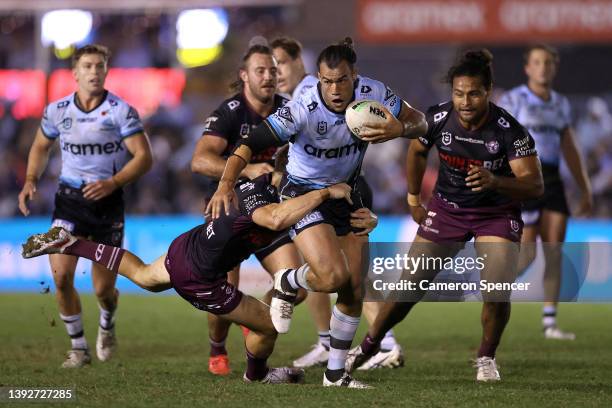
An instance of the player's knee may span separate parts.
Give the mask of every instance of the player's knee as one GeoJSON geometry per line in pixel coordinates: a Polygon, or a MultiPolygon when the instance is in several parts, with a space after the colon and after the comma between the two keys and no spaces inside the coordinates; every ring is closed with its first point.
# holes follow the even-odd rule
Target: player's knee
{"type": "Polygon", "coordinates": [[[340,288],[346,285],[350,280],[350,275],[346,265],[341,262],[336,262],[334,263],[330,262],[326,263],[322,262],[315,268],[310,269],[314,274],[316,278],[318,291],[325,292],[335,292],[340,288]]]}
{"type": "Polygon", "coordinates": [[[53,271],[53,277],[56,288],[58,292],[64,292],[69,291],[74,289],[73,278],[72,274],[58,271],[53,271]]]}

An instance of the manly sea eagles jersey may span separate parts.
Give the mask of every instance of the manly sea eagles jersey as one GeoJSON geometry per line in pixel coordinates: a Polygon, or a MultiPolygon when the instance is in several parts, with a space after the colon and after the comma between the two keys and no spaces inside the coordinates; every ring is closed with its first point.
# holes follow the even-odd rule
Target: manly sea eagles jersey
{"type": "Polygon", "coordinates": [[[318,82],[318,78],[308,73],[300,82],[293,91],[291,99],[297,99],[305,93],[310,89],[317,86],[318,82]]]}
{"type": "Polygon", "coordinates": [[[235,188],[239,210],[231,205],[229,216],[222,212],[218,219],[209,219],[206,223],[191,230],[187,248],[188,256],[198,271],[208,278],[218,278],[225,277],[227,272],[258,250],[268,245],[279,236],[279,232],[272,231],[256,224],[252,219],[253,212],[260,207],[279,202],[277,190],[271,183],[272,173],[267,173],[252,180],[239,182],[235,188]]]}
{"type": "Polygon", "coordinates": [[[137,111],[120,98],[106,90],[105,95],[101,103],[95,108],[87,112],[83,111],[75,102],[76,93],[67,96],[48,105],[45,109],[41,123],[41,130],[48,139],[60,139],[62,166],[60,176],[60,182],[79,189],[83,184],[110,178],[124,166],[130,156],[122,140],[132,135],[143,132],[143,126],[137,111]]]}
{"type": "Polygon", "coordinates": [[[499,105],[512,114],[521,124],[527,128],[535,141],[535,145],[538,151],[539,158],[544,165],[559,166],[561,140],[563,131],[571,125],[571,113],[568,99],[556,92],[552,91],[550,99],[546,101],[535,95],[525,84],[507,91],[499,100],[499,105]]]}
{"type": "MultiPolygon", "coordinates": [[[[227,159],[240,139],[247,137],[254,128],[262,122],[265,118],[256,113],[249,105],[243,93],[239,93],[222,102],[220,106],[205,120],[205,127],[203,131],[203,137],[211,135],[223,138],[227,140],[227,146],[221,156],[227,159]]],[[[253,156],[250,163],[258,163],[267,162],[273,165],[273,156],[278,147],[271,147],[253,156]]],[[[273,112],[285,105],[287,99],[279,95],[274,95],[274,105],[273,112]]]]}
{"type": "Polygon", "coordinates": [[[465,178],[471,165],[484,167],[497,176],[514,177],[509,162],[515,159],[537,155],[533,139],[527,130],[516,121],[507,111],[490,102],[488,119],[479,129],[472,131],[467,130],[459,122],[458,116],[451,101],[430,107],[425,116],[429,127],[426,134],[418,140],[428,148],[436,146],[439,154],[440,164],[435,192],[447,201],[455,204],[460,207],[478,207],[495,206],[513,202],[512,198],[490,190],[474,192],[466,184],[465,178]]]}
{"type": "MultiPolygon", "coordinates": [[[[319,86],[313,86],[301,96],[289,102],[275,113],[266,119],[278,139],[282,142],[290,141],[289,158],[287,172],[291,181],[298,184],[306,185],[312,188],[321,188],[341,182],[347,182],[357,175],[368,144],[352,136],[345,122],[345,112],[337,113],[327,108],[320,93],[319,86]]],[[[354,100],[374,100],[383,104],[394,115],[398,117],[403,100],[381,82],[369,78],[358,76],[355,83],[354,100]]]]}

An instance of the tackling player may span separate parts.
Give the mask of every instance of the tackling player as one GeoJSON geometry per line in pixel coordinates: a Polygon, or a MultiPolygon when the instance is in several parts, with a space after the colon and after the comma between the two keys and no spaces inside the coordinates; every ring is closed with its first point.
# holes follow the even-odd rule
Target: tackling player
{"type": "MultiPolygon", "coordinates": [[[[492,86],[492,55],[486,50],[466,52],[448,71],[447,80],[451,85],[452,101],[433,106],[427,111],[428,133],[411,143],[407,154],[408,202],[413,219],[420,225],[408,256],[441,259],[455,256],[465,242],[474,237],[477,254],[485,260],[481,278],[494,282],[514,282],[521,234],[520,200],[538,198],[543,192],[542,173],[533,140],[526,129],[504,110],[490,102],[492,86]],[[436,187],[426,210],[420,203],[421,186],[429,151],[433,145],[437,147],[440,163],[436,187]]],[[[482,337],[475,364],[477,368],[477,381],[495,381],[500,380],[495,358],[497,348],[510,315],[510,291],[483,295],[482,321],[482,337]]],[[[361,344],[351,351],[347,364],[347,372],[355,369],[376,352],[385,332],[403,320],[418,300],[409,302],[385,303],[361,344]]],[[[418,281],[425,279],[431,282],[439,271],[435,265],[409,273],[405,272],[401,279],[418,281]]],[[[415,298],[420,300],[426,291],[414,291],[415,298]]]]}
{"type": "MultiPolygon", "coordinates": [[[[277,67],[269,47],[263,44],[252,44],[242,58],[242,65],[238,72],[238,79],[234,85],[238,92],[224,101],[206,120],[202,136],[196,145],[191,164],[192,171],[207,176],[211,182],[209,190],[205,192],[207,202],[212,195],[222,174],[227,158],[241,138],[245,137],[269,115],[285,104],[287,100],[276,93],[277,83],[277,67]]],[[[229,332],[230,325],[228,321],[219,319],[216,315],[208,314],[208,320],[210,351],[208,370],[213,374],[226,375],[231,371],[225,343],[229,332]]],[[[241,179],[247,180],[253,179],[272,170],[273,157],[277,150],[275,146],[255,156],[252,162],[241,172],[241,179]]],[[[299,266],[301,260],[298,253],[285,247],[284,264],[280,265],[275,262],[269,265],[271,274],[283,267],[299,266]]],[[[228,275],[228,281],[238,288],[240,265],[236,266],[228,275]]],[[[291,242],[290,237],[286,236],[274,243],[277,248],[291,242]]],[[[263,251],[270,252],[275,248],[268,248],[263,251]]]]}
{"type": "MultiPolygon", "coordinates": [[[[72,74],[78,86],[77,91],[47,106],[29,154],[25,184],[19,195],[19,208],[25,216],[29,215],[27,201],[35,198],[37,181],[45,169],[52,146],[59,138],[62,160],[62,165],[53,215],[53,226],[59,226],[79,237],[89,237],[106,245],[121,246],[124,232],[124,207],[122,187],[136,180],[151,168],[152,160],[150,145],[136,110],[121,99],[104,88],[110,53],[106,47],[99,45],[87,45],[77,50],[72,57],[72,74]]],[[[73,283],[78,257],[52,253],[49,258],[55,286],[60,316],[71,339],[71,349],[61,367],[68,368],[81,367],[92,362],[84,334],[80,300],[73,283]]],[[[116,346],[115,317],[119,293],[115,288],[116,275],[99,264],[92,264],[92,279],[100,310],[99,328],[96,344],[96,353],[101,362],[110,359],[116,346]]]]}
{"type": "MultiPolygon", "coordinates": [[[[288,95],[291,95],[291,99],[297,99],[311,88],[316,87],[319,81],[314,75],[306,74],[302,56],[302,46],[297,40],[287,37],[279,37],[270,43],[276,61],[278,65],[278,90],[288,95]]],[[[305,299],[318,331],[318,341],[310,351],[293,362],[294,367],[300,367],[304,368],[327,363],[329,352],[330,340],[329,327],[331,316],[331,299],[328,293],[311,292],[305,299]]],[[[354,228],[356,245],[363,254],[367,253],[368,235],[377,225],[377,217],[371,212],[372,204],[372,192],[364,177],[359,174],[354,189],[362,200],[354,199],[353,211],[351,215],[351,224],[354,228]]],[[[379,353],[368,362],[367,367],[395,367],[403,365],[403,353],[391,330],[386,335],[379,353]]],[[[378,304],[374,302],[366,302],[363,306],[363,312],[368,322],[372,322],[378,310],[378,304]]],[[[366,263],[354,262],[353,265],[361,265],[366,263]]]]}
{"type": "MultiPolygon", "coordinates": [[[[255,381],[274,384],[302,382],[304,377],[303,369],[285,367],[269,368],[266,361],[272,352],[277,335],[269,315],[268,307],[258,300],[241,292],[227,280],[227,272],[250,255],[269,245],[288,227],[328,199],[335,201],[342,199],[350,200],[350,187],[346,184],[338,184],[280,203],[277,188],[283,175],[279,171],[263,175],[251,181],[245,180],[236,186],[239,208],[233,208],[216,219],[211,219],[176,238],[171,244],[167,253],[150,264],[146,264],[132,253],[117,247],[76,238],[65,230],[57,227],[44,234],[35,235],[29,238],[23,249],[23,257],[29,258],[48,253],[81,256],[103,265],[112,271],[109,275],[121,274],[146,290],[158,292],[172,288],[182,297],[198,309],[214,314],[224,321],[234,322],[245,326],[251,330],[246,337],[247,368],[243,378],[248,382],[255,381]]],[[[270,255],[263,258],[258,255],[263,264],[270,255]]]]}
{"type": "MultiPolygon", "coordinates": [[[[238,145],[228,160],[218,188],[207,207],[213,218],[218,218],[222,212],[228,212],[235,198],[233,186],[254,153],[291,141],[286,175],[283,180],[280,195],[288,199],[321,189],[338,182],[355,183],[368,142],[381,142],[399,137],[413,138],[425,134],[426,124],[423,114],[410,107],[381,82],[357,75],[354,67],[357,57],[353,49],[351,38],[340,43],[328,46],[322,51],[317,60],[319,84],[269,117],[238,145]],[[363,135],[363,140],[355,139],[345,124],[345,108],[355,99],[372,99],[384,103],[385,123],[371,127],[363,135]]],[[[368,387],[347,375],[344,369],[346,356],[360,320],[361,308],[360,276],[349,271],[359,271],[360,267],[351,266],[361,255],[353,244],[350,217],[351,207],[347,204],[337,201],[325,203],[309,213],[295,224],[290,231],[295,243],[307,262],[299,268],[275,274],[275,293],[270,310],[273,323],[279,332],[286,332],[290,324],[295,296],[299,288],[317,292],[338,293],[338,300],[333,310],[330,325],[330,353],[323,381],[324,386],[368,387]]]]}
{"type": "Polygon", "coordinates": [[[565,235],[569,213],[562,180],[559,171],[559,162],[562,155],[579,187],[582,195],[576,215],[585,216],[591,212],[593,203],[590,183],[576,143],[571,123],[570,108],[568,99],[551,88],[559,63],[559,57],[557,51],[547,45],[534,45],[525,52],[524,69],[528,79],[527,83],[512,89],[503,95],[499,102],[500,106],[504,107],[523,125],[528,129],[534,138],[541,162],[544,179],[545,193],[541,198],[525,202],[523,206],[522,218],[525,224],[523,232],[519,271],[525,271],[535,258],[536,252],[536,241],[538,234],[544,244],[545,264],[543,282],[545,300],[542,313],[542,324],[545,338],[575,340],[575,334],[563,331],[557,327],[556,318],[562,275],[562,244],[565,239],[565,235]]]}

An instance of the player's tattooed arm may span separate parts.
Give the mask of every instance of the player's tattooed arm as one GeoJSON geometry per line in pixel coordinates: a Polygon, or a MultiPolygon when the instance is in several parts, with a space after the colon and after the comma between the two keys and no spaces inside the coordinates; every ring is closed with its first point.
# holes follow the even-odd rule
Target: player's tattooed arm
{"type": "Polygon", "coordinates": [[[425,145],[418,140],[411,140],[406,159],[406,170],[408,185],[408,191],[407,200],[410,212],[414,221],[420,224],[425,219],[426,211],[420,200],[420,195],[422,182],[427,166],[427,158],[429,151],[429,147],[425,145]]]}
{"type": "Polygon", "coordinates": [[[150,170],[153,161],[151,147],[148,137],[143,133],[137,133],[124,139],[123,142],[130,153],[132,157],[121,170],[110,178],[86,184],[83,190],[83,197],[92,200],[98,200],[107,196],[117,189],[140,178],[145,173],[150,170]]]}
{"type": "Polygon", "coordinates": [[[351,205],[351,187],[343,182],[320,190],[315,190],[300,196],[286,200],[281,203],[275,203],[264,206],[257,209],[253,212],[252,217],[253,221],[257,224],[272,230],[279,231],[287,228],[296,223],[307,214],[320,205],[327,199],[346,199],[351,205]]]}
{"type": "Polygon", "coordinates": [[[398,118],[394,117],[385,107],[385,114],[386,121],[382,123],[378,123],[366,124],[366,129],[364,129],[360,135],[362,140],[373,143],[379,143],[400,137],[414,139],[424,135],[427,131],[428,127],[427,122],[423,113],[413,108],[407,102],[402,102],[402,106],[398,118]]]}
{"type": "Polygon", "coordinates": [[[471,166],[466,179],[466,185],[474,191],[493,190],[519,201],[537,198],[544,193],[544,186],[540,161],[536,155],[515,159],[510,161],[510,166],[515,177],[511,177],[497,176],[487,169],[477,166],[471,166]]]}
{"type": "Polygon", "coordinates": [[[50,150],[54,143],[55,139],[50,139],[45,136],[39,127],[35,136],[34,141],[31,147],[28,158],[25,182],[23,187],[18,196],[18,200],[19,208],[23,215],[27,217],[30,213],[27,202],[34,199],[37,188],[37,183],[39,178],[42,174],[47,164],[50,150]]]}

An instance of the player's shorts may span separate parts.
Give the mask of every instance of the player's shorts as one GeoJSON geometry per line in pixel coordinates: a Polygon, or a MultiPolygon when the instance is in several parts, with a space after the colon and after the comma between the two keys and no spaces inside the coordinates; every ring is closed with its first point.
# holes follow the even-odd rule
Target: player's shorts
{"type": "Polygon", "coordinates": [[[52,217],[52,226],[60,226],[71,232],[73,235],[85,237],[99,243],[118,247],[122,246],[124,231],[124,209],[123,192],[119,189],[108,196],[96,201],[85,199],[81,189],[74,188],[61,183],[55,196],[55,206],[52,217]]]}
{"type": "Polygon", "coordinates": [[[287,244],[292,244],[293,242],[290,236],[288,231],[283,231],[279,236],[275,238],[272,242],[265,247],[258,250],[253,253],[259,261],[263,261],[266,257],[272,253],[277,249],[287,244]]]}
{"type": "MultiPolygon", "coordinates": [[[[290,229],[289,233],[292,238],[308,228],[324,223],[331,225],[334,229],[337,236],[343,236],[361,229],[353,228],[350,224],[350,213],[355,210],[362,207],[362,203],[371,205],[372,201],[372,193],[364,179],[357,182],[352,194],[353,207],[345,199],[329,199],[325,201],[319,206],[307,214],[290,229]]],[[[296,184],[288,179],[286,174],[284,174],[280,186],[280,192],[281,199],[288,199],[305,194],[314,190],[306,185],[296,184]]]]}
{"type": "Polygon", "coordinates": [[[427,215],[416,233],[423,238],[437,243],[466,242],[473,237],[486,236],[497,236],[515,242],[520,242],[523,225],[519,208],[514,204],[510,204],[493,207],[460,208],[454,204],[445,200],[437,194],[433,195],[427,207],[427,215]]]}
{"type": "Polygon", "coordinates": [[[566,198],[564,186],[559,174],[558,166],[544,165],[541,166],[544,178],[544,194],[540,197],[536,199],[523,202],[522,217],[524,224],[530,226],[539,224],[540,217],[543,210],[558,212],[569,216],[570,212],[566,198]]]}
{"type": "Polygon", "coordinates": [[[187,256],[187,246],[190,232],[186,232],[178,237],[170,244],[165,260],[165,265],[170,277],[173,287],[178,294],[196,308],[208,312],[219,315],[230,313],[239,305],[243,295],[238,289],[227,281],[227,277],[220,278],[218,277],[208,280],[198,272],[187,256]]]}

